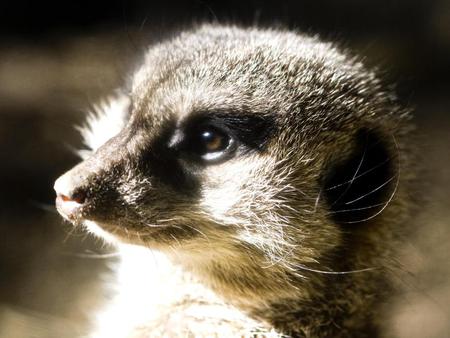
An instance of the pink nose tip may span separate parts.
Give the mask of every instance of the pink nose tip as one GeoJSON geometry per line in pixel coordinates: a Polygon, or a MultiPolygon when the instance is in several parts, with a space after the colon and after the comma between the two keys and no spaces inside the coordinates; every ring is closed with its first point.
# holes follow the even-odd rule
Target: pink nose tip
{"type": "Polygon", "coordinates": [[[73,221],[76,217],[76,216],[83,204],[84,200],[84,196],[78,196],[70,198],[62,194],[58,194],[56,199],[56,203],[57,209],[62,216],[68,220],[73,221]]]}
{"type": "Polygon", "coordinates": [[[80,211],[86,200],[86,195],[79,190],[73,188],[77,185],[73,181],[73,177],[70,173],[66,173],[66,174],[57,179],[54,186],[57,195],[56,200],[56,205],[57,209],[62,216],[66,219],[72,221],[76,219],[80,215],[80,211]]]}
{"type": "Polygon", "coordinates": [[[75,202],[79,204],[83,204],[85,200],[85,195],[81,193],[76,193],[72,195],[74,196],[69,197],[65,195],[61,194],[56,194],[59,196],[60,196],[62,201],[65,202],[75,202]]]}

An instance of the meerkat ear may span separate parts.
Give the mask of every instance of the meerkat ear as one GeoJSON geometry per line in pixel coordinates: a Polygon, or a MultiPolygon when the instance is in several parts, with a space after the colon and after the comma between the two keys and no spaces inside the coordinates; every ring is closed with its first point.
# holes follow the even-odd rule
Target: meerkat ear
{"type": "Polygon", "coordinates": [[[398,178],[395,147],[388,142],[379,131],[364,129],[355,134],[355,145],[349,156],[341,162],[331,166],[324,180],[324,193],[332,217],[337,223],[342,224],[364,223],[376,217],[382,212],[393,196],[398,178]]]}

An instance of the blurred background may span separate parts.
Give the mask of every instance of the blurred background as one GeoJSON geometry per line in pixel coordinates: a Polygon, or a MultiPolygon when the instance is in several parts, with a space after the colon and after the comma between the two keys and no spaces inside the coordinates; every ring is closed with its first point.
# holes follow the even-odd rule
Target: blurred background
{"type": "Polygon", "coordinates": [[[399,302],[399,313],[392,318],[392,337],[449,337],[450,281],[450,225],[449,208],[450,168],[450,0],[354,0],[216,1],[204,0],[154,3],[142,0],[81,1],[65,2],[11,0],[0,3],[0,321],[0,337],[79,337],[88,325],[88,312],[107,295],[100,284],[110,272],[109,265],[115,260],[101,255],[111,250],[60,220],[53,207],[54,193],[52,188],[54,180],[78,161],[73,150],[81,146],[80,138],[74,126],[81,123],[90,107],[122,84],[136,66],[148,45],[196,22],[210,21],[266,25],[278,25],[316,34],[327,40],[335,41],[363,56],[367,65],[377,66],[388,81],[397,84],[397,93],[403,102],[414,107],[416,123],[422,140],[421,161],[429,172],[423,193],[429,201],[417,219],[422,224],[418,236],[411,244],[417,249],[412,271],[420,281],[416,291],[399,302]]]}

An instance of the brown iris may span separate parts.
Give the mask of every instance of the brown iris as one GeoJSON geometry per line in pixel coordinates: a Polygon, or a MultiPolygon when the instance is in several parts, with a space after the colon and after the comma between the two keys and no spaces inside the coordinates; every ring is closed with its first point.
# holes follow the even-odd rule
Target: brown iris
{"type": "Polygon", "coordinates": [[[205,152],[216,152],[224,150],[227,146],[228,144],[228,140],[223,134],[213,130],[206,130],[204,131],[203,131],[201,136],[203,143],[205,152]]]}
{"type": "Polygon", "coordinates": [[[186,137],[182,142],[180,148],[184,153],[198,158],[206,163],[217,163],[226,158],[230,158],[236,148],[236,144],[234,140],[225,128],[215,126],[207,124],[209,125],[201,125],[187,133],[186,137]]]}

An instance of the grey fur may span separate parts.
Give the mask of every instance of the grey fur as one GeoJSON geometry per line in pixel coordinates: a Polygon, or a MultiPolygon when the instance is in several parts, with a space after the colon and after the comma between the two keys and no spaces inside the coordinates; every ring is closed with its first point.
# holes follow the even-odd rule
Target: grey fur
{"type": "MultiPolygon", "coordinates": [[[[409,195],[414,176],[408,133],[411,129],[407,111],[396,103],[395,94],[383,87],[374,72],[367,70],[359,60],[316,38],[281,30],[204,25],[150,48],[140,69],[134,74],[130,90],[126,93],[131,103],[123,129],[64,177],[71,182],[71,196],[81,191],[88,199],[74,221],[92,220],[120,241],[140,244],[161,251],[225,300],[256,319],[286,334],[298,337],[375,337],[382,326],[381,308],[393,290],[391,275],[396,269],[395,252],[409,219],[411,201],[409,195]],[[380,189],[388,186],[386,197],[368,218],[345,226],[333,217],[333,202],[323,197],[328,188],[324,183],[336,166],[348,160],[358,146],[358,135],[363,130],[376,135],[386,147],[393,174],[380,189]],[[204,166],[190,163],[187,158],[174,158],[166,153],[167,145],[176,133],[183,133],[183,123],[196,115],[214,113],[256,116],[272,125],[268,136],[261,148],[253,149],[240,143],[234,157],[221,163],[204,166]],[[175,182],[163,175],[166,170],[174,170],[175,182]]],[[[374,191],[364,191],[364,197],[374,191]]]]}

